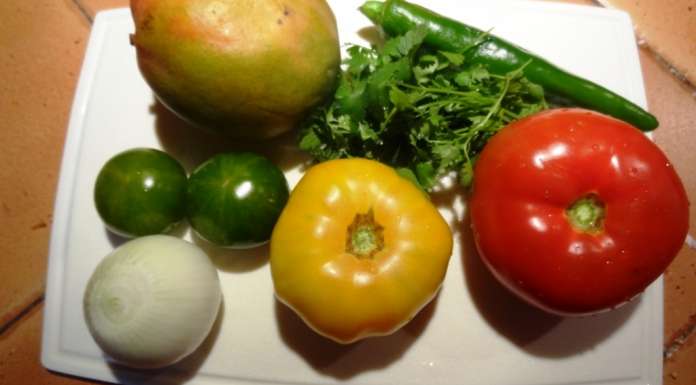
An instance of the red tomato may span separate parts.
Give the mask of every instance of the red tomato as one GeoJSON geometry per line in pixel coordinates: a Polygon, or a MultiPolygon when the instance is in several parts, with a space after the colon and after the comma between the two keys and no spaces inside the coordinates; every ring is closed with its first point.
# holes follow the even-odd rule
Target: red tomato
{"type": "Polygon", "coordinates": [[[475,242],[482,258],[497,278],[507,287],[530,303],[550,312],[567,315],[589,314],[614,308],[639,294],[665,270],[683,245],[688,229],[688,200],[682,183],[669,161],[656,145],[634,127],[613,118],[582,109],[556,109],[539,113],[511,124],[494,136],[481,153],[475,167],[473,190],[469,205],[475,242]]]}

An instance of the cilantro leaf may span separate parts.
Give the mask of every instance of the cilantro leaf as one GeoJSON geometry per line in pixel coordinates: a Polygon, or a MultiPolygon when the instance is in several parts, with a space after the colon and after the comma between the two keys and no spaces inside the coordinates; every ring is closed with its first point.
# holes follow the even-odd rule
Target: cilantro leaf
{"type": "Polygon", "coordinates": [[[402,35],[387,40],[381,48],[368,48],[354,45],[347,48],[348,57],[343,61],[344,66],[333,98],[326,104],[314,109],[300,126],[299,147],[320,161],[346,157],[364,157],[381,161],[396,167],[400,173],[425,189],[432,189],[443,174],[455,171],[462,185],[467,186],[472,183],[474,160],[490,138],[506,124],[549,107],[542,88],[525,78],[522,71],[524,65],[504,76],[492,75],[486,67],[467,61],[467,49],[457,52],[433,51],[423,41],[426,31],[416,28],[402,35]]]}

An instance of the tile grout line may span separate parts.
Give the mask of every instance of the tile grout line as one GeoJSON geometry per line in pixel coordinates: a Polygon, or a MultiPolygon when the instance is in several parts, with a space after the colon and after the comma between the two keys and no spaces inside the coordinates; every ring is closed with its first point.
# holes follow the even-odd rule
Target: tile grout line
{"type": "Polygon", "coordinates": [[[661,55],[655,51],[649,43],[645,42],[641,45],[639,42],[639,47],[641,46],[650,52],[660,65],[662,65],[665,69],[669,71],[671,75],[692,91],[692,96],[696,97],[696,84],[692,83],[687,77],[666,59],[661,55]]]}
{"type": "Polygon", "coordinates": [[[20,321],[34,309],[42,304],[46,295],[42,292],[36,299],[29,304],[16,315],[11,319],[2,325],[0,327],[0,337],[2,337],[4,333],[10,329],[16,324],[20,321]]]}
{"type": "Polygon", "coordinates": [[[664,347],[663,354],[663,359],[666,360],[671,358],[675,354],[679,351],[679,350],[688,340],[696,335],[696,314],[692,314],[684,327],[680,328],[673,336],[664,347]]]}
{"type": "MultiPolygon", "coordinates": [[[[696,98],[696,84],[692,83],[685,75],[654,49],[652,45],[643,37],[639,36],[634,28],[634,35],[639,49],[645,49],[648,53],[654,57],[660,66],[669,71],[670,75],[676,79],[684,86],[691,90],[691,95],[696,98]]],[[[670,338],[668,342],[663,347],[663,362],[669,359],[678,352],[683,345],[691,338],[696,338],[696,314],[693,314],[682,328],[670,338]]],[[[603,0],[592,0],[595,5],[606,8],[612,8],[605,4],[603,0]]]]}
{"type": "MultiPolygon", "coordinates": [[[[9,330],[18,323],[34,309],[41,305],[45,298],[45,292],[42,291],[39,296],[26,306],[18,313],[12,318],[0,326],[0,338],[9,330]]],[[[91,26],[93,23],[93,19],[87,10],[79,0],[70,0],[75,5],[79,12],[87,21],[91,26]]]]}
{"type": "MultiPolygon", "coordinates": [[[[657,59],[659,63],[663,65],[671,74],[685,85],[694,91],[692,94],[696,97],[696,85],[689,81],[689,79],[661,55],[654,50],[651,45],[643,38],[641,38],[634,30],[634,34],[637,40],[638,46],[645,48],[657,59]]],[[[82,4],[80,0],[72,0],[72,1],[81,13],[90,24],[93,24],[93,18],[82,4]]],[[[604,4],[603,0],[591,0],[596,5],[605,8],[611,8],[604,4]]]]}
{"type": "MultiPolygon", "coordinates": [[[[694,97],[696,97],[696,84],[692,83],[684,74],[655,50],[645,37],[640,36],[636,30],[634,24],[634,34],[638,47],[645,49],[650,52],[657,61],[661,65],[670,72],[670,74],[691,90],[694,97]]],[[[602,0],[591,0],[597,6],[609,9],[619,9],[607,4],[602,0]]]]}
{"type": "MultiPolygon", "coordinates": [[[[673,65],[655,50],[649,42],[644,38],[638,35],[637,31],[634,30],[634,35],[639,49],[644,49],[649,52],[663,68],[670,72],[671,75],[692,91],[692,96],[696,97],[696,84],[694,84],[682,73],[673,65]]],[[[696,314],[690,316],[686,324],[675,333],[663,347],[663,362],[669,359],[678,352],[681,347],[692,337],[696,334],[696,314]]],[[[610,8],[601,0],[592,0],[595,5],[606,8],[610,8]]]]}
{"type": "MultiPolygon", "coordinates": [[[[663,355],[664,360],[671,358],[689,338],[696,334],[696,315],[692,315],[687,323],[675,337],[671,338],[664,348],[663,355]]],[[[646,49],[677,79],[691,89],[696,89],[696,85],[692,84],[687,78],[665,59],[654,50],[650,44],[644,43],[639,45],[646,49]]],[[[0,337],[8,330],[44,301],[44,294],[42,293],[39,297],[29,304],[13,318],[0,327],[0,337]]],[[[93,19],[79,0],[72,0],[72,2],[87,21],[93,25],[93,19]]],[[[600,6],[604,6],[600,1],[593,1],[600,6]]],[[[636,35],[636,38],[641,41],[640,37],[636,35]]]]}
{"type": "Polygon", "coordinates": [[[90,25],[93,24],[93,19],[90,15],[89,13],[79,0],[72,0],[72,3],[78,8],[79,12],[83,15],[90,25]]]}

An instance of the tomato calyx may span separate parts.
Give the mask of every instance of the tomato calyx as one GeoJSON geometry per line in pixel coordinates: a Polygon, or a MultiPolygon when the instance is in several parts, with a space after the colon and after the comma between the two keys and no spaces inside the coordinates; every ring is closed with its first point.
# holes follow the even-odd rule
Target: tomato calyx
{"type": "Polygon", "coordinates": [[[602,232],[604,220],[606,213],[605,203],[600,199],[598,195],[594,193],[590,193],[574,201],[566,210],[566,215],[571,225],[575,230],[583,233],[596,234],[602,232]]]}
{"type": "Polygon", "coordinates": [[[383,226],[376,222],[372,208],[370,208],[365,214],[357,213],[353,221],[347,228],[346,251],[351,254],[360,259],[371,258],[378,252],[382,250],[384,246],[383,226]]]}

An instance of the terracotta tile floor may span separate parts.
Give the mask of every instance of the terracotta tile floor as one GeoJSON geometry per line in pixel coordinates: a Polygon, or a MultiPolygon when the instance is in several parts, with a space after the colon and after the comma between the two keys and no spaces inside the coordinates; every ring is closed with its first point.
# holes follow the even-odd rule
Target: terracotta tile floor
{"type": "MultiPolygon", "coordinates": [[[[0,88],[0,115],[3,120],[0,159],[0,275],[4,278],[0,290],[0,384],[71,384],[85,381],[47,372],[39,361],[46,258],[54,197],[69,112],[92,20],[97,10],[128,5],[126,0],[36,0],[32,2],[0,1],[0,88]]],[[[696,201],[696,173],[692,169],[696,164],[696,89],[683,80],[695,81],[696,70],[696,1],[678,0],[666,2],[655,0],[605,0],[598,3],[627,10],[632,15],[642,46],[640,54],[650,109],[662,122],[655,139],[668,155],[683,179],[691,201],[696,201]]],[[[685,246],[665,275],[665,345],[664,384],[669,385],[696,385],[696,250],[685,246]]],[[[691,206],[691,235],[696,237],[696,206],[691,206]]],[[[576,3],[595,5],[591,0],[571,0],[576,3]]]]}

